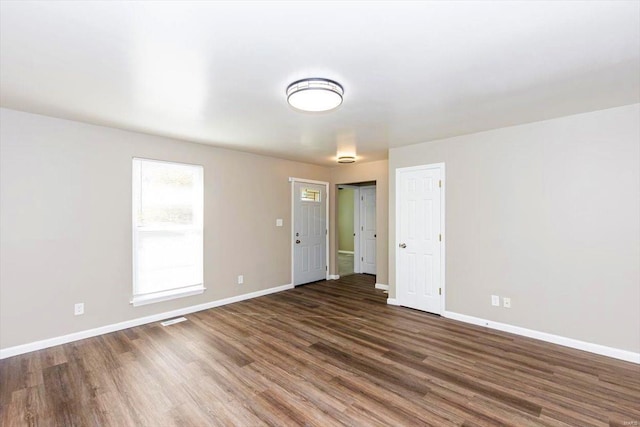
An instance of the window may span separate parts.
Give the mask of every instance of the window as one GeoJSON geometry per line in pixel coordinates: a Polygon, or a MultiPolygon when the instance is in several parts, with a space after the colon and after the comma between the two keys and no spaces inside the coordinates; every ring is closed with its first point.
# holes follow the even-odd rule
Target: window
{"type": "Polygon", "coordinates": [[[133,305],[137,306],[179,297],[197,294],[204,292],[203,281],[203,168],[201,166],[133,158],[133,305]]]}
{"type": "Polygon", "coordinates": [[[301,201],[321,202],[320,194],[321,194],[320,190],[313,189],[309,188],[302,188],[301,191],[301,201]]]}

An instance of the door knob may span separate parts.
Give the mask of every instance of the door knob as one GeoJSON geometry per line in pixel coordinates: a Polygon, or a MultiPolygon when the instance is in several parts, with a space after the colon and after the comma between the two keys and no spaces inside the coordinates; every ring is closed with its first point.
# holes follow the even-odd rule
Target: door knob
{"type": "Polygon", "coordinates": [[[300,240],[296,240],[295,242],[296,244],[300,244],[302,242],[300,240]]]}
{"type": "Polygon", "coordinates": [[[401,248],[406,248],[406,244],[404,243],[400,243],[399,246],[401,248]]]}

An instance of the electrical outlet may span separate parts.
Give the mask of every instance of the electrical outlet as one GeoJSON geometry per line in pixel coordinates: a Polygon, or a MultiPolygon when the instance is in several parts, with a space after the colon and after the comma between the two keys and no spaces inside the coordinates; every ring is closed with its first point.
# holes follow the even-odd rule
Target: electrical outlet
{"type": "Polygon", "coordinates": [[[84,303],[76,303],[74,306],[74,315],[80,315],[84,314],[84,303]]]}
{"type": "Polygon", "coordinates": [[[503,300],[503,307],[506,308],[511,308],[511,302],[510,298],[504,297],[503,300]]]}
{"type": "Polygon", "coordinates": [[[237,279],[237,283],[239,284],[243,284],[244,282],[244,280],[243,275],[238,275],[237,279]]]}
{"type": "Polygon", "coordinates": [[[276,226],[278,227],[282,227],[283,225],[283,219],[279,219],[281,218],[277,219],[276,220],[276,226]]]}
{"type": "Polygon", "coordinates": [[[491,302],[492,306],[500,306],[500,297],[496,295],[491,295],[491,302]]]}

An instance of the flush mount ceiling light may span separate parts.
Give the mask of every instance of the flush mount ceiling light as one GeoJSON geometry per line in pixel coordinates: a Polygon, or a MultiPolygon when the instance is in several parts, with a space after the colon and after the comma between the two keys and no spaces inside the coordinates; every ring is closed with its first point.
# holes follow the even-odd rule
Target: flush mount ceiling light
{"type": "Polygon", "coordinates": [[[338,157],[338,163],[354,163],[356,160],[355,156],[342,156],[338,157]]]}
{"type": "Polygon", "coordinates": [[[329,79],[319,78],[308,78],[293,82],[288,86],[286,91],[288,103],[293,107],[299,110],[313,112],[319,112],[331,110],[342,104],[344,91],[343,87],[338,83],[329,79]]]}

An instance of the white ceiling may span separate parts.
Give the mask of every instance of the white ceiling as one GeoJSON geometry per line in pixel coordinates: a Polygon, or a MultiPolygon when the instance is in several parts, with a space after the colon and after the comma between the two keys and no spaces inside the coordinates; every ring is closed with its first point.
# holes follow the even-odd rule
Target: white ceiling
{"type": "Polygon", "coordinates": [[[336,153],[356,150],[360,161],[386,158],[388,148],[566,115],[640,102],[640,1],[472,2],[83,2],[2,2],[0,11],[0,103],[4,107],[321,164],[334,164],[336,153]],[[324,77],[339,81],[345,88],[345,103],[330,113],[299,113],[286,104],[285,89],[290,82],[305,77],[324,77]]]}

